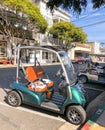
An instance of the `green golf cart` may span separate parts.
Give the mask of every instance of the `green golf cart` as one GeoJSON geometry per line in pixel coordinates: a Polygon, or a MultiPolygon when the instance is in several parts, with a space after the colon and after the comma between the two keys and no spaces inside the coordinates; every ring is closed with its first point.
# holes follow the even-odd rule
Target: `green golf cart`
{"type": "Polygon", "coordinates": [[[68,121],[73,124],[78,125],[83,124],[86,119],[86,113],[84,109],[86,102],[85,98],[80,86],[77,82],[77,78],[72,64],[70,60],[70,59],[65,51],[60,51],[56,49],[51,47],[39,46],[19,46],[14,49],[17,53],[17,68],[16,81],[10,84],[11,89],[7,94],[7,98],[8,104],[9,104],[14,107],[20,106],[23,103],[31,105],[35,107],[39,107],[46,110],[51,111],[58,113],[64,114],[68,121]]]}

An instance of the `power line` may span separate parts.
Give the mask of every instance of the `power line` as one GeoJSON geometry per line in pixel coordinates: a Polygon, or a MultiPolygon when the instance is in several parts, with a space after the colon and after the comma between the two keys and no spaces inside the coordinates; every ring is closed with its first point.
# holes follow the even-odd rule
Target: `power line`
{"type": "Polygon", "coordinates": [[[87,15],[76,20],[70,22],[75,22],[79,20],[87,18],[87,17],[92,15],[96,13],[102,9],[105,9],[104,7],[102,8],[101,8],[95,11],[90,14],[87,14],[87,15]]]}
{"type": "MultiPolygon", "coordinates": [[[[84,28],[90,26],[95,26],[95,25],[104,23],[105,21],[103,20],[104,21],[100,21],[93,23],[85,25],[80,26],[82,25],[78,26],[81,28],[84,28]]],[[[99,20],[98,16],[97,18],[94,19],[97,20],[95,19],[99,20]]],[[[105,16],[105,14],[103,15],[101,16],[105,16]]],[[[88,18],[88,20],[89,20],[89,19],[88,18]]],[[[88,24],[88,21],[87,22],[88,24]]]]}
{"type": "Polygon", "coordinates": [[[82,26],[79,28],[83,28],[96,25],[99,24],[105,23],[105,20],[101,21],[94,23],[82,26]]]}

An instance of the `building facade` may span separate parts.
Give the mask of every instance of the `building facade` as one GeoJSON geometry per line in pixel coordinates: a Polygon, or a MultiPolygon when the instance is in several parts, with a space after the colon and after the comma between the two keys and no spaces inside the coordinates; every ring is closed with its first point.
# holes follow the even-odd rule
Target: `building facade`
{"type": "MultiPolygon", "coordinates": [[[[40,11],[44,17],[47,21],[48,23],[48,27],[50,27],[56,22],[64,21],[68,21],[70,22],[71,15],[62,9],[60,8],[54,8],[53,12],[51,12],[49,8],[46,7],[46,0],[30,0],[33,2],[40,8],[40,11]]],[[[82,57],[88,57],[89,54],[92,53],[94,54],[99,52],[99,47],[97,43],[93,42],[89,42],[85,44],[77,43],[76,42],[75,47],[69,50],[68,53],[70,57],[70,58],[74,60],[76,56],[77,57],[79,56],[82,57]]],[[[63,41],[59,39],[55,39],[51,37],[48,37],[47,32],[46,33],[46,34],[37,33],[33,32],[31,39],[32,40],[27,39],[25,40],[24,45],[36,45],[36,43],[41,45],[45,45],[54,46],[60,47],[63,42],[63,41]]],[[[3,35],[0,35],[0,56],[1,60],[3,58],[7,58],[10,50],[12,51],[12,55],[14,56],[14,51],[12,49],[12,45],[7,44],[4,39],[3,35]]],[[[38,57],[41,57],[40,60],[41,62],[42,56],[41,58],[42,55],[44,59],[48,58],[47,59],[47,61],[50,61],[51,59],[51,62],[53,57],[52,55],[47,53],[48,52],[46,52],[42,54],[41,51],[38,57]]],[[[20,39],[18,38],[14,38],[15,42],[18,43],[20,39]]],[[[45,61],[43,61],[45,62],[47,62],[45,61]]]]}
{"type": "MultiPolygon", "coordinates": [[[[46,6],[46,0],[30,0],[34,3],[40,8],[40,11],[44,17],[47,21],[48,23],[48,27],[50,27],[54,24],[53,23],[61,21],[70,21],[70,14],[59,8],[55,8],[53,14],[46,6]]],[[[50,37],[50,39],[47,35],[47,31],[46,34],[44,34],[33,32],[31,37],[25,40],[23,44],[26,45],[36,45],[36,43],[42,45],[50,45],[52,46],[61,42],[63,42],[57,39],[54,39],[50,37]]],[[[4,59],[10,57],[10,53],[12,52],[12,58],[14,55],[13,49],[12,51],[13,46],[12,44],[8,44],[5,40],[2,34],[0,36],[0,59],[4,59]]],[[[20,42],[21,38],[14,37],[15,44],[18,44],[20,42]]],[[[45,52],[46,53],[42,55],[46,57],[52,57],[50,56],[46,56],[49,55],[45,52]]],[[[15,34],[18,29],[17,25],[16,27],[15,34]]],[[[13,15],[13,13],[10,14],[13,15]]],[[[12,20],[14,20],[13,18],[12,20]]],[[[0,26],[1,28],[1,24],[0,26]]]]}
{"type": "MultiPolygon", "coordinates": [[[[105,62],[105,49],[104,46],[102,46],[102,43],[98,43],[98,42],[88,42],[88,44],[90,44],[91,47],[91,54],[90,54],[91,57],[93,62],[94,61],[94,62],[104,63],[105,62]]],[[[104,45],[104,44],[103,45],[104,45]]]]}
{"type": "MultiPolygon", "coordinates": [[[[70,21],[70,19],[71,15],[62,9],[60,8],[54,8],[53,12],[52,13],[50,9],[46,7],[46,0],[30,0],[33,2],[40,8],[40,11],[44,18],[47,20],[48,24],[48,28],[50,28],[55,22],[66,21],[70,21]]],[[[39,33],[35,34],[33,38],[35,38],[36,42],[41,45],[47,46],[47,45],[51,46],[55,46],[58,47],[62,45],[63,41],[59,39],[55,39],[50,36],[49,37],[47,31],[46,34],[43,34],[39,33]]],[[[51,53],[45,52],[41,53],[41,51],[39,55],[41,55],[37,57],[39,57],[39,61],[41,62],[45,62],[43,63],[47,62],[48,63],[53,61],[53,58],[55,62],[57,61],[56,57],[54,57],[51,53]]]]}
{"type": "MultiPolygon", "coordinates": [[[[66,21],[70,21],[71,15],[62,9],[60,8],[54,8],[53,12],[51,12],[51,10],[46,6],[46,2],[48,1],[44,0],[31,0],[32,2],[36,4],[39,8],[41,13],[46,20],[47,20],[48,24],[48,28],[50,28],[55,22],[66,21]]],[[[47,32],[45,33],[47,34],[35,34],[34,37],[37,42],[42,45],[47,45],[45,44],[49,45],[53,45],[52,46],[56,44],[57,45],[58,43],[58,45],[63,41],[61,41],[57,39],[53,39],[52,37],[48,37],[47,32]]]]}
{"type": "Polygon", "coordinates": [[[69,55],[72,60],[75,60],[75,58],[82,57],[86,58],[90,56],[89,55],[91,52],[91,46],[89,44],[83,43],[75,43],[75,47],[69,50],[68,53],[69,55]]]}

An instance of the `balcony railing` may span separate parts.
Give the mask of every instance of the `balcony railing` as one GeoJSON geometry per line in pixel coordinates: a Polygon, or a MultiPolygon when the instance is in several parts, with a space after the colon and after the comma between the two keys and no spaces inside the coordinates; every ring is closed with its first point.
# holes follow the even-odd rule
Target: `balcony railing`
{"type": "Polygon", "coordinates": [[[40,38],[40,41],[41,45],[47,45],[58,46],[62,46],[64,42],[63,40],[58,39],[50,37],[44,36],[40,38]]]}

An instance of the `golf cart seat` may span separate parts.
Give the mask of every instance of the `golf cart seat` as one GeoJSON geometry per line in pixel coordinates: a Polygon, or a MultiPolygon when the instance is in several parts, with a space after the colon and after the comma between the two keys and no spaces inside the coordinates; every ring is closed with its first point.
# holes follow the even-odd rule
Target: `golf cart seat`
{"type": "Polygon", "coordinates": [[[33,68],[35,67],[28,67],[26,68],[26,72],[27,80],[31,83],[28,85],[28,89],[32,91],[39,92],[48,92],[49,91],[49,87],[52,87],[53,86],[53,82],[51,80],[47,79],[43,79],[44,72],[43,72],[39,66],[37,67],[33,68]]]}
{"type": "Polygon", "coordinates": [[[52,87],[54,84],[54,82],[47,78],[48,79],[43,78],[45,74],[41,66],[38,66],[34,68],[35,73],[37,74],[37,78],[41,80],[41,81],[47,85],[47,87],[52,87]]]}
{"type": "Polygon", "coordinates": [[[28,85],[28,89],[32,91],[39,92],[46,92],[47,90],[47,85],[46,85],[42,82],[39,80],[38,81],[37,72],[36,74],[33,67],[28,67],[26,68],[26,72],[27,80],[31,83],[28,85]]]}

